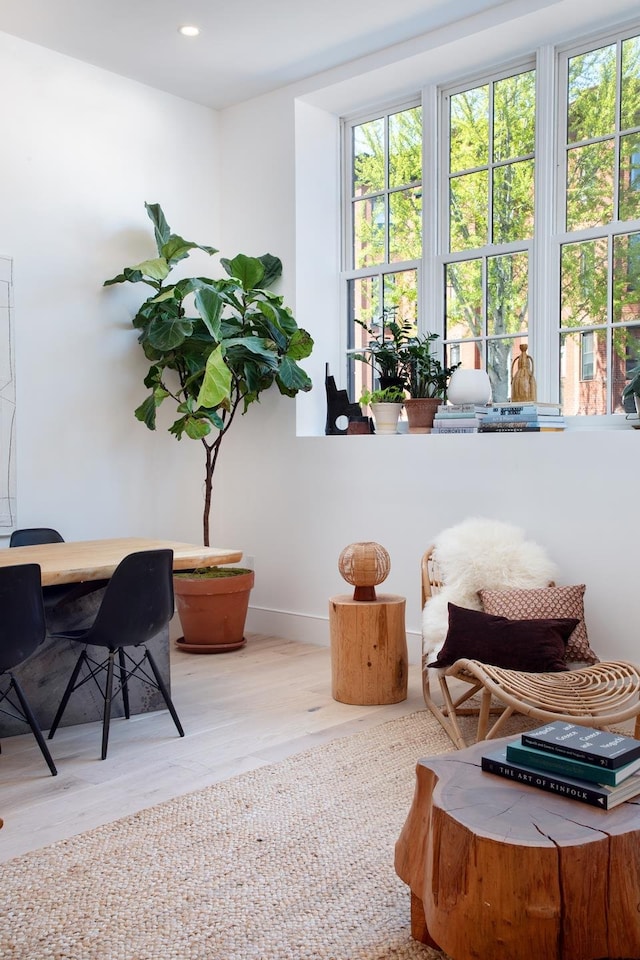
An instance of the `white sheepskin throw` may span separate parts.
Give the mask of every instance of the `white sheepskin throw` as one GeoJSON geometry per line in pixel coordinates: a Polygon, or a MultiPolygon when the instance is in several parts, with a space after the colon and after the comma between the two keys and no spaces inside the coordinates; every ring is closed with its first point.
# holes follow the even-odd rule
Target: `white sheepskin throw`
{"type": "Polygon", "coordinates": [[[435,541],[433,555],[443,586],[424,606],[422,625],[424,664],[435,659],[445,640],[448,628],[448,602],[471,609],[483,609],[477,592],[482,589],[504,590],[513,589],[527,589],[545,587],[556,578],[557,568],[539,544],[525,539],[524,531],[514,525],[485,518],[471,518],[442,532],[435,541]]]}

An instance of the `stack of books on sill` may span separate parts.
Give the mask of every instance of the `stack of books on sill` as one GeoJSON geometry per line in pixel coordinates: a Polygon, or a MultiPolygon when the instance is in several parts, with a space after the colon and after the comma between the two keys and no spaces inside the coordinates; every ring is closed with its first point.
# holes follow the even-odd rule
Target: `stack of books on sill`
{"type": "Polygon", "coordinates": [[[440,404],[436,412],[431,433],[477,433],[482,419],[491,408],[485,405],[470,404],[440,404]]]}
{"type": "Polygon", "coordinates": [[[478,429],[481,433],[498,432],[556,432],[565,430],[565,421],[558,403],[530,402],[493,404],[487,407],[478,429]]]}
{"type": "Polygon", "coordinates": [[[640,795],[640,741],[627,736],[560,721],[554,721],[534,730],[528,731],[501,749],[482,755],[481,764],[482,770],[508,779],[607,810],[640,795]]]}

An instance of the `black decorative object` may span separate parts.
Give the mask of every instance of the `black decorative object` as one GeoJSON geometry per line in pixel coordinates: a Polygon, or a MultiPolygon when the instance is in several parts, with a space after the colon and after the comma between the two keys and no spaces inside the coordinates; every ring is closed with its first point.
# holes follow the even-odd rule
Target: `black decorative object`
{"type": "Polygon", "coordinates": [[[327,399],[327,415],[325,429],[325,435],[346,435],[348,424],[350,418],[362,418],[362,411],[360,405],[350,401],[346,390],[337,390],[334,377],[329,374],[329,364],[325,365],[325,383],[327,399]],[[337,422],[340,417],[344,418],[344,427],[338,427],[337,422]]]}

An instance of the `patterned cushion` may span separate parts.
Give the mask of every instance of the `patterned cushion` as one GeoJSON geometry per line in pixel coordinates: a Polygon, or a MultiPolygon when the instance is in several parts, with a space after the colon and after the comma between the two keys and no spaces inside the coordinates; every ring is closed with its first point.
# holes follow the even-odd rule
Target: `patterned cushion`
{"type": "Polygon", "coordinates": [[[543,619],[576,617],[580,621],[567,642],[565,658],[567,662],[596,663],[600,660],[590,647],[584,617],[583,599],[585,590],[585,584],[569,586],[554,586],[541,589],[512,590],[504,591],[480,590],[479,595],[485,612],[514,619],[537,618],[543,619]]]}

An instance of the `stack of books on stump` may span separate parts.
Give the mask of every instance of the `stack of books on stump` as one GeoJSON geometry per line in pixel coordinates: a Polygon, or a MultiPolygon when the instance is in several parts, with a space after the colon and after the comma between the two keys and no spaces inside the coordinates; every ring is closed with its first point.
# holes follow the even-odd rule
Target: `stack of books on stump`
{"type": "Polygon", "coordinates": [[[607,810],[640,795],[640,741],[627,736],[560,721],[555,721],[525,733],[499,750],[492,751],[482,756],[481,764],[482,770],[568,798],[573,799],[607,810]]]}
{"type": "Polygon", "coordinates": [[[486,408],[478,429],[480,433],[497,432],[557,432],[565,429],[565,420],[561,413],[561,408],[557,403],[528,402],[493,404],[486,408]]]}

